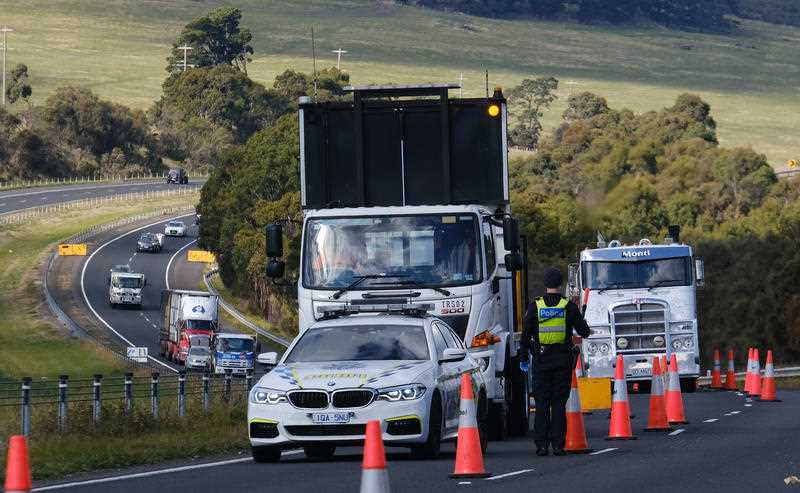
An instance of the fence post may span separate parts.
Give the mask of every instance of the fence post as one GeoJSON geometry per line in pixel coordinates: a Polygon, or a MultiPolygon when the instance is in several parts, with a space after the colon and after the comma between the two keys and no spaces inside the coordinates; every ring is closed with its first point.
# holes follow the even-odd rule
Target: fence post
{"type": "Polygon", "coordinates": [[[31,387],[32,377],[24,377],[22,383],[22,434],[26,437],[30,435],[31,429],[31,387]]]}
{"type": "Polygon", "coordinates": [[[223,398],[227,403],[230,399],[231,389],[232,369],[225,369],[224,382],[224,387],[223,398]]]}
{"type": "Polygon", "coordinates": [[[246,389],[248,392],[252,389],[253,377],[253,369],[248,369],[246,372],[246,377],[245,375],[246,383],[246,389]]]}
{"type": "Polygon", "coordinates": [[[179,417],[185,417],[185,384],[186,374],[185,370],[180,370],[178,378],[179,386],[178,405],[178,409],[179,417]]]}
{"type": "Polygon", "coordinates": [[[126,414],[131,414],[133,407],[133,373],[130,372],[126,373],[125,372],[124,387],[125,410],[126,414]]]}
{"type": "Polygon", "coordinates": [[[151,409],[153,418],[158,419],[159,413],[159,403],[158,392],[159,372],[152,372],[151,387],[151,409]]]}
{"type": "Polygon", "coordinates": [[[93,422],[95,425],[99,423],[101,418],[102,403],[101,396],[102,374],[95,374],[93,382],[93,422]]]}
{"type": "Polygon", "coordinates": [[[67,412],[68,375],[61,375],[59,378],[58,412],[58,426],[59,432],[66,432],[67,412]]]}
{"type": "Polygon", "coordinates": [[[204,412],[208,412],[209,408],[210,400],[210,381],[209,372],[206,370],[203,375],[203,406],[204,412]]]}

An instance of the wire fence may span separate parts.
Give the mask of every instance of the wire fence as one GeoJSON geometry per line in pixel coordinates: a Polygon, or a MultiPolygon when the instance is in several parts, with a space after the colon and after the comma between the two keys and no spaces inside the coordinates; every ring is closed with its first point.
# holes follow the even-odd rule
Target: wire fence
{"type": "MultiPolygon", "coordinates": [[[[124,175],[118,174],[90,176],[80,176],[49,178],[44,178],[32,180],[13,180],[4,182],[0,180],[0,191],[12,190],[17,189],[69,185],[113,183],[130,183],[146,181],[158,181],[167,179],[165,175],[155,174],[151,172],[124,175]]],[[[208,175],[200,173],[193,173],[189,172],[187,176],[191,179],[206,179],[208,175]]]]}

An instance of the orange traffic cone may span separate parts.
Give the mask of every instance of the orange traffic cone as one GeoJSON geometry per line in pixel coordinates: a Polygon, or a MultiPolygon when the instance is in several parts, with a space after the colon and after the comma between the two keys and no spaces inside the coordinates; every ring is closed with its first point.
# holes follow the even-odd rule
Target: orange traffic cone
{"type": "Polygon", "coordinates": [[[667,418],[661,367],[659,361],[660,357],[655,356],[652,362],[652,377],[649,416],[648,425],[645,431],[671,431],[672,429],[669,425],[667,418]]]}
{"type": "Polygon", "coordinates": [[[362,466],[362,476],[361,480],[360,493],[389,493],[390,489],[385,457],[384,447],[382,439],[380,421],[376,420],[371,420],[367,423],[362,466]]]}
{"type": "Polygon", "coordinates": [[[28,452],[25,436],[20,435],[10,436],[7,458],[7,465],[4,489],[5,493],[17,493],[30,492],[32,488],[32,483],[28,452]]]}
{"type": "Polygon", "coordinates": [[[663,387],[666,388],[668,383],[668,363],[667,358],[665,354],[662,354],[660,363],[661,363],[663,387]]]}
{"type": "Polygon", "coordinates": [[[469,373],[463,373],[461,380],[461,392],[460,415],[456,453],[456,460],[454,473],[449,476],[453,478],[483,478],[492,475],[485,471],[482,454],[480,437],[477,422],[476,408],[471,378],[469,373]]]}
{"type": "Polygon", "coordinates": [[[566,406],[566,434],[564,450],[569,453],[575,454],[586,453],[593,451],[588,446],[582,414],[579,394],[577,382],[576,372],[573,372],[570,394],[566,406]]]}
{"type": "Polygon", "coordinates": [[[761,391],[761,395],[759,399],[760,402],[781,402],[777,399],[776,392],[776,385],[774,372],[773,355],[772,350],[768,350],[765,367],[761,391]]]}
{"type": "MultiPolygon", "coordinates": [[[[575,371],[577,378],[583,378],[588,377],[582,363],[582,355],[578,353],[576,364],[575,371]]],[[[593,413],[589,410],[585,409],[581,406],[581,410],[582,414],[586,415],[590,415],[593,413]]]]}
{"type": "Polygon", "coordinates": [[[689,424],[685,417],[679,377],[676,354],[671,355],[668,377],[668,384],[666,392],[667,417],[670,424],[689,424]]]}
{"type": "Polygon", "coordinates": [[[753,363],[752,380],[750,392],[750,396],[760,396],[762,388],[762,385],[760,369],[760,360],[758,348],[754,348],[753,357],[753,363]]]}
{"type": "Polygon", "coordinates": [[[609,434],[605,440],[632,440],[637,438],[632,433],[630,418],[630,409],[627,391],[627,385],[625,377],[624,361],[622,355],[618,355],[616,364],[611,415],[609,429],[609,434]]]}
{"type": "Polygon", "coordinates": [[[751,389],[752,381],[753,357],[753,349],[752,347],[748,349],[748,356],[744,387],[745,394],[749,394],[751,389]]]}
{"type": "Polygon", "coordinates": [[[721,378],[721,367],[719,350],[715,348],[714,353],[714,366],[712,372],[712,377],[710,387],[712,389],[723,389],[721,378]]]}
{"type": "Polygon", "coordinates": [[[725,388],[727,390],[731,390],[735,391],[739,389],[736,382],[735,368],[734,363],[734,354],[733,349],[729,349],[728,356],[728,366],[726,375],[725,388]]]}

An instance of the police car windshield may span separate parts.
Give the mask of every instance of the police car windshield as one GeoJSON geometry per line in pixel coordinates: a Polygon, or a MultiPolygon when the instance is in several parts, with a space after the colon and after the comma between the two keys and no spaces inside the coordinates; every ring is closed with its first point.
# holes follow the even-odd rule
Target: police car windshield
{"type": "Polygon", "coordinates": [[[254,341],[251,339],[227,338],[217,339],[217,346],[215,350],[225,352],[253,352],[254,341]]]}
{"type": "Polygon", "coordinates": [[[304,242],[303,267],[303,283],[306,288],[338,290],[349,285],[360,276],[368,275],[376,277],[360,283],[359,289],[398,289],[397,284],[412,285],[416,288],[456,286],[474,284],[481,280],[480,253],[478,239],[477,216],[473,214],[459,214],[445,215],[431,215],[309,219],[307,223],[304,242]]]}
{"type": "Polygon", "coordinates": [[[681,257],[646,261],[604,262],[593,261],[583,262],[582,269],[583,286],[586,288],[602,290],[609,289],[624,289],[677,286],[687,286],[692,284],[692,272],[691,259],[687,257],[681,257]]]}
{"type": "Polygon", "coordinates": [[[428,347],[424,329],[420,326],[381,325],[379,326],[342,326],[315,328],[306,331],[286,359],[284,363],[344,361],[422,360],[429,359],[428,347]]]}

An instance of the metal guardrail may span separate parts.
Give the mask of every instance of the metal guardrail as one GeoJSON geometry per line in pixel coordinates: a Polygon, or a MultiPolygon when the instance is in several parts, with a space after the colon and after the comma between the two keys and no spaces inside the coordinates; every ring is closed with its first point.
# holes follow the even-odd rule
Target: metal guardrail
{"type": "Polygon", "coordinates": [[[779,171],[775,173],[778,178],[785,178],[800,175],[800,169],[791,169],[787,170],[779,171]]]}
{"type": "Polygon", "coordinates": [[[219,303],[225,311],[238,321],[255,332],[284,347],[288,347],[291,341],[285,339],[270,332],[266,329],[256,324],[250,320],[232,305],[220,296],[218,291],[214,288],[213,283],[210,278],[219,271],[214,269],[204,275],[204,281],[209,293],[219,296],[219,303]]]}
{"type": "MultiPolygon", "coordinates": [[[[0,182],[0,191],[4,191],[25,188],[37,188],[55,186],[61,186],[89,184],[138,182],[147,181],[162,181],[166,179],[165,175],[149,173],[139,173],[128,176],[116,175],[92,177],[86,176],[78,176],[54,178],[49,178],[34,180],[19,180],[4,182],[0,182]]],[[[197,173],[189,173],[187,178],[194,179],[207,179],[208,175],[197,173]]]]}

